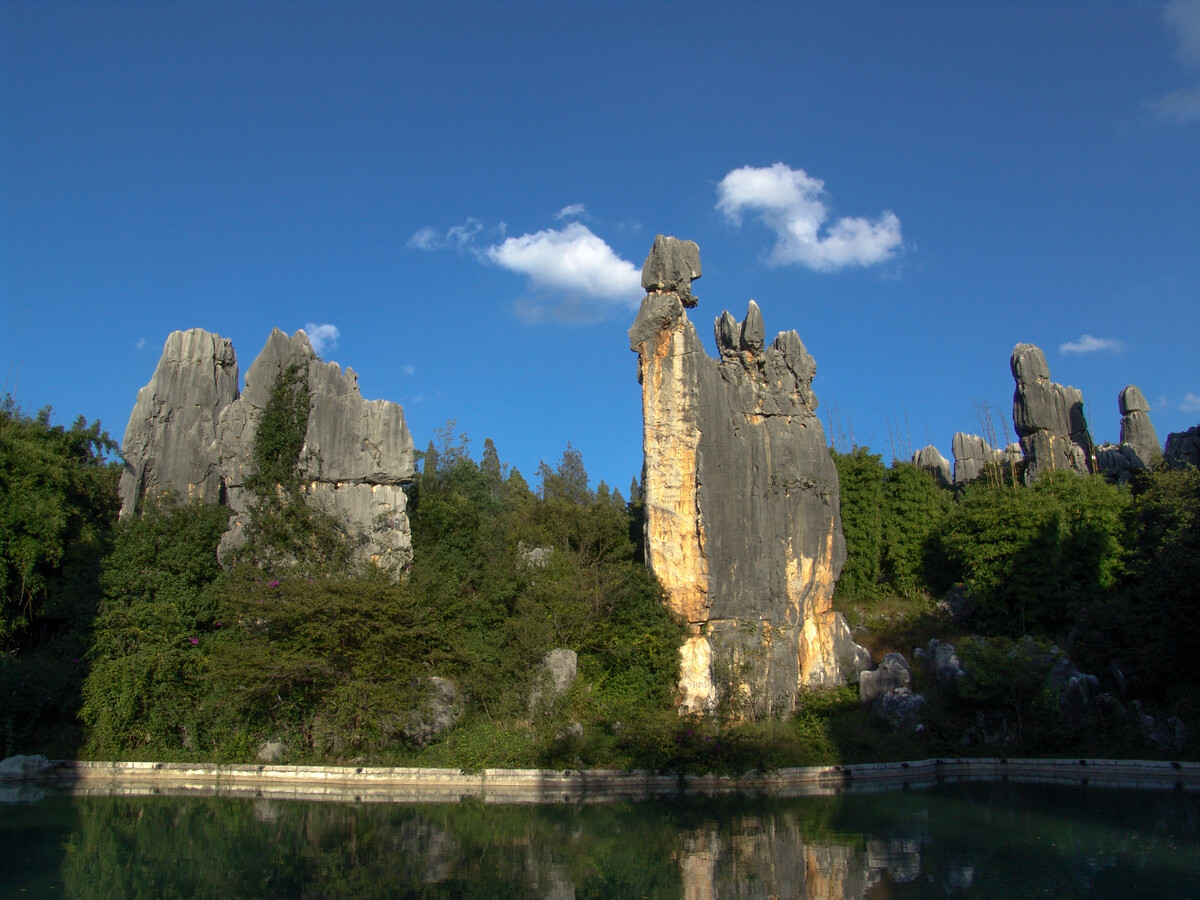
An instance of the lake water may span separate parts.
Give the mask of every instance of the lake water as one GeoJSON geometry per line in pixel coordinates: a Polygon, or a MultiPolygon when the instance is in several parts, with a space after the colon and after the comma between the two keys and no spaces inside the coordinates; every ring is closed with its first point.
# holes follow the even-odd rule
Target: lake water
{"type": "Polygon", "coordinates": [[[580,805],[488,805],[478,801],[437,804],[361,804],[211,797],[46,797],[0,803],[0,897],[137,898],[594,898],[812,898],[818,900],[885,898],[1200,898],[1200,793],[970,782],[882,793],[792,799],[730,798],[580,805]]]}

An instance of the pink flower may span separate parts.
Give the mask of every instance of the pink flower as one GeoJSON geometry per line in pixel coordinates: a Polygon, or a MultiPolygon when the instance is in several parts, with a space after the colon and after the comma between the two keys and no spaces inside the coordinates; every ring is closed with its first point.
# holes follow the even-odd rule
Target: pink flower
{"type": "Polygon", "coordinates": [[[199,640],[195,637],[191,637],[189,640],[192,645],[197,645],[199,644],[199,640]]]}
{"type": "Polygon", "coordinates": [[[269,587],[274,588],[278,588],[281,583],[279,580],[273,580],[269,583],[269,587]]]}

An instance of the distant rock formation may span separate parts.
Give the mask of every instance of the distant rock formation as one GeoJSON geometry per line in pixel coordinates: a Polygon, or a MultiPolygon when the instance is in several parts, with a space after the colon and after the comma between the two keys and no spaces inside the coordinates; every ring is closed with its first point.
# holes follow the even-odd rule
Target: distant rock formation
{"type": "Polygon", "coordinates": [[[1161,460],[1163,455],[1155,429],[1149,417],[1150,407],[1143,394],[1137,386],[1129,385],[1124,388],[1118,397],[1119,409],[1122,417],[1120,433],[1120,444],[1130,448],[1142,467],[1151,467],[1161,460]]]}
{"type": "Polygon", "coordinates": [[[934,445],[927,445],[914,453],[911,460],[913,465],[929,472],[941,488],[950,488],[954,482],[950,463],[934,445]]]}
{"type": "Polygon", "coordinates": [[[976,435],[957,432],[952,439],[952,453],[954,457],[954,470],[953,485],[958,486],[971,482],[979,477],[987,466],[993,464],[1005,464],[1014,465],[1021,460],[1020,444],[1013,444],[1005,448],[994,448],[982,437],[976,435]]]}
{"type": "Polygon", "coordinates": [[[1119,444],[1104,443],[1098,446],[1095,451],[1096,471],[1110,480],[1123,483],[1134,471],[1151,467],[1163,459],[1163,453],[1159,446],[1156,433],[1148,415],[1149,406],[1142,393],[1136,386],[1130,385],[1123,389],[1118,398],[1118,403],[1122,418],[1119,444]]]}
{"type": "Polygon", "coordinates": [[[1084,413],[1082,395],[1077,389],[1051,382],[1045,356],[1039,348],[1030,344],[1017,344],[1013,351],[1010,364],[1015,382],[1013,420],[1026,461],[1025,483],[1032,483],[1045,471],[1065,469],[1084,474],[1092,471],[1093,446],[1084,413]]]}
{"type": "Polygon", "coordinates": [[[142,499],[173,490],[182,500],[220,501],[221,473],[212,452],[221,411],[237,398],[239,376],[236,355],[230,341],[200,329],[169,334],[151,381],[139,391],[122,444],[124,466],[119,485],[122,518],[134,513],[142,499]]]}
{"type": "Polygon", "coordinates": [[[853,643],[845,620],[831,608],[833,589],[845,559],[836,471],[825,442],[811,385],[816,365],[794,331],[781,333],[768,347],[761,313],[753,300],[740,324],[727,311],[715,322],[720,361],[709,358],[683,308],[694,303],[689,283],[701,274],[698,246],[659,235],[643,268],[643,286],[648,292],[630,332],[631,349],[638,353],[644,417],[644,494],[648,563],[665,587],[671,609],[690,623],[692,634],[681,651],[680,699],[685,710],[712,711],[722,693],[730,707],[751,716],[791,714],[799,685],[842,682],[870,664],[867,652],[853,643]]]}
{"type": "Polygon", "coordinates": [[[230,341],[197,329],[171,334],[152,382],[140,392],[124,441],[125,471],[121,481],[122,515],[134,511],[142,497],[171,487],[181,496],[228,504],[234,518],[221,546],[222,558],[241,543],[251,498],[246,486],[258,422],[279,373],[294,364],[305,370],[312,407],[297,469],[310,500],[344,517],[353,533],[364,538],[365,554],[382,567],[403,566],[411,560],[411,543],[402,485],[413,477],[413,444],[398,403],[363,400],[353,370],[319,360],[302,330],[290,337],[276,329],[247,373],[245,391],[238,396],[236,359],[230,341]]]}
{"type": "Polygon", "coordinates": [[[1196,425],[1184,432],[1168,434],[1164,455],[1169,465],[1174,468],[1179,468],[1189,465],[1200,468],[1200,425],[1196,425]]]}

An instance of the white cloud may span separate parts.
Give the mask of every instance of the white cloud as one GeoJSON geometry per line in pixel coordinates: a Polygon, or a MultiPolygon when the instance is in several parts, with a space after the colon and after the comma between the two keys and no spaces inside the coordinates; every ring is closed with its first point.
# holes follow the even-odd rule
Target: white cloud
{"type": "Polygon", "coordinates": [[[718,210],[739,226],[744,212],[757,212],[759,220],[777,234],[777,240],[766,260],[771,265],[801,264],[818,271],[834,271],[851,265],[868,266],[888,260],[902,244],[900,219],[888,210],[874,221],[858,217],[843,217],[821,232],[829,217],[824,182],[808,175],[803,169],[792,169],[782,162],[769,167],[759,168],[748,166],[730,171],[718,185],[718,210]]]}
{"type": "Polygon", "coordinates": [[[404,374],[410,376],[414,374],[416,370],[414,365],[410,364],[405,364],[400,367],[404,374]]]}
{"type": "Polygon", "coordinates": [[[561,318],[566,319],[597,318],[594,311],[588,315],[583,300],[598,300],[620,306],[633,307],[641,297],[640,270],[630,262],[620,258],[609,245],[581,223],[571,222],[559,230],[549,229],[507,239],[484,250],[487,259],[502,267],[527,277],[531,288],[542,296],[545,302],[525,300],[518,305],[527,318],[561,318]]]}
{"type": "Polygon", "coordinates": [[[461,251],[474,249],[477,236],[483,227],[479,220],[469,217],[464,224],[450,227],[444,234],[438,229],[431,226],[423,227],[413,234],[406,244],[406,248],[427,251],[450,249],[461,251]]]}
{"type": "Polygon", "coordinates": [[[309,323],[304,326],[304,331],[308,337],[314,351],[319,355],[323,355],[326,350],[334,349],[340,336],[339,328],[331,324],[323,324],[309,323]]]}
{"type": "Polygon", "coordinates": [[[137,341],[136,345],[136,349],[140,350],[144,348],[147,343],[145,337],[137,341]]]}
{"type": "Polygon", "coordinates": [[[1174,91],[1151,103],[1151,107],[1160,118],[1182,123],[1194,120],[1200,120],[1200,84],[1193,88],[1174,91]]]}
{"type": "Polygon", "coordinates": [[[1179,58],[1184,64],[1191,65],[1200,64],[1200,0],[1171,0],[1163,8],[1163,17],[1167,24],[1176,32],[1179,43],[1179,58]]]}
{"type": "Polygon", "coordinates": [[[1110,352],[1119,352],[1125,348],[1123,342],[1117,339],[1097,338],[1085,333],[1078,341],[1063,343],[1058,348],[1060,353],[1071,353],[1075,354],[1105,351],[1110,352]]]}
{"type": "Polygon", "coordinates": [[[1200,396],[1188,391],[1179,407],[1181,411],[1188,412],[1200,412],[1200,396]]]}
{"type": "Polygon", "coordinates": [[[576,203],[563,207],[555,216],[556,219],[561,220],[565,218],[572,218],[583,217],[586,213],[585,205],[581,203],[576,203]]]}
{"type": "MultiPolygon", "coordinates": [[[[1200,0],[1171,0],[1163,8],[1163,20],[1175,33],[1178,40],[1178,60],[1186,66],[1200,65],[1200,0]]],[[[1200,84],[1190,88],[1184,88],[1169,92],[1159,99],[1148,104],[1160,118],[1180,123],[1200,120],[1200,84]]]]}

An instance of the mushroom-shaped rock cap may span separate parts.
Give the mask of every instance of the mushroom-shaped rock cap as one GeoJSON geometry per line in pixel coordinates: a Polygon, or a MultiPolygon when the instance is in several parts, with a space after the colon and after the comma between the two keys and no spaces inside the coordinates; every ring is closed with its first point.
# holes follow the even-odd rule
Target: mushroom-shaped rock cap
{"type": "Polygon", "coordinates": [[[1127,416],[1135,412],[1149,412],[1150,408],[1146,399],[1138,387],[1134,385],[1129,385],[1124,388],[1119,396],[1119,411],[1122,416],[1127,416]]]}
{"type": "Polygon", "coordinates": [[[1049,379],[1049,370],[1043,351],[1035,345],[1020,343],[1015,346],[1010,362],[1010,366],[1015,380],[1020,383],[1026,383],[1040,381],[1049,379]]]}
{"type": "Polygon", "coordinates": [[[646,292],[661,291],[675,292],[680,295],[684,305],[690,308],[696,306],[696,300],[691,296],[690,282],[702,276],[698,245],[692,241],[684,241],[660,234],[656,238],[643,266],[641,283],[646,292]]]}

